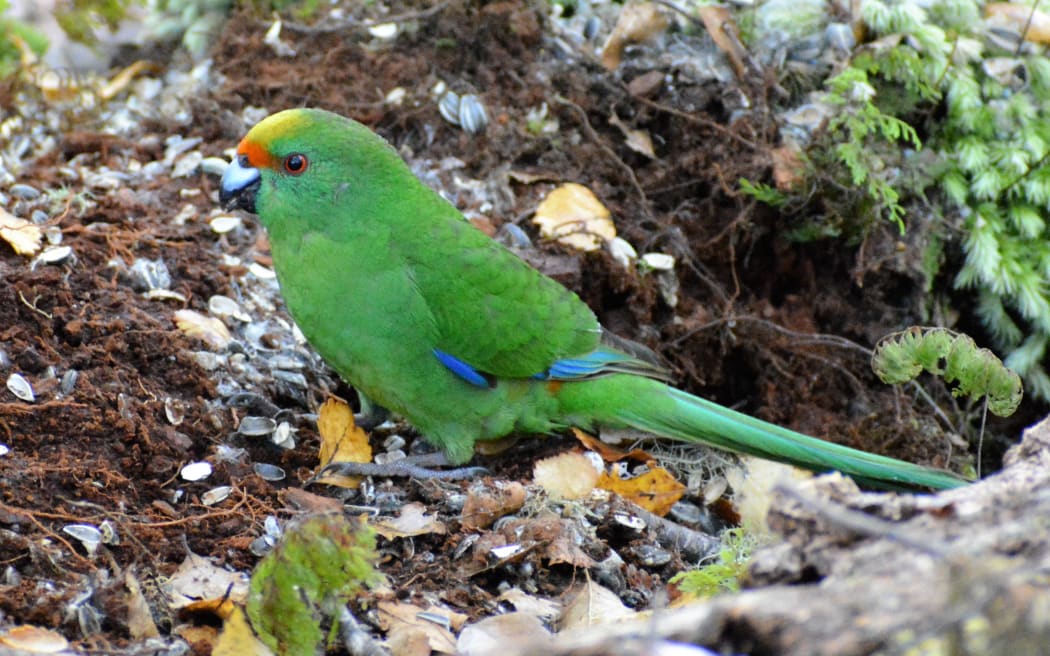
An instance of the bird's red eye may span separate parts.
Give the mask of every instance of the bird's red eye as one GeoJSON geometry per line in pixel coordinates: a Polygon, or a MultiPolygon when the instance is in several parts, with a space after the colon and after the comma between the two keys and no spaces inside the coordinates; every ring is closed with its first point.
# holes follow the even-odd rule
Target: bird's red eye
{"type": "Polygon", "coordinates": [[[284,160],[284,169],[289,173],[293,175],[299,175],[306,171],[309,163],[307,158],[304,155],[297,153],[287,156],[284,160]]]}

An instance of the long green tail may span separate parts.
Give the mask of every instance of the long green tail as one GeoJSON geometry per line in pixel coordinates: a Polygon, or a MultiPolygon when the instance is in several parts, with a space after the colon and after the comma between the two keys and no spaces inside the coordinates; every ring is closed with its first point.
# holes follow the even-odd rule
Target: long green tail
{"type": "Polygon", "coordinates": [[[610,376],[566,387],[559,395],[570,413],[573,408],[592,408],[588,418],[602,424],[621,425],[688,442],[697,442],[736,453],[747,454],[820,472],[837,470],[867,486],[887,489],[909,489],[920,488],[949,489],[964,485],[971,481],[953,473],[861,451],[815,438],[765,422],[655,381],[634,376],[610,376]],[[592,412],[595,407],[604,408],[601,413],[592,412]]]}

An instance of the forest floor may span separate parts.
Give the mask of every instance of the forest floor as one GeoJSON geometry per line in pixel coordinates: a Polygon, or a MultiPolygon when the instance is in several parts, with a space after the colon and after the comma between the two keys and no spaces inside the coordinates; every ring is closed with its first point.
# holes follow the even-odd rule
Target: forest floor
{"type": "MultiPolygon", "coordinates": [[[[512,528],[473,525],[461,516],[464,498],[497,495],[514,481],[532,487],[533,465],[540,458],[585,448],[575,440],[525,437],[505,452],[475,458],[492,473],[473,484],[377,478],[358,490],[306,484],[318,467],[317,408],[332,395],[355,402],[354,393],[299,339],[280,300],[264,231],[247,215],[230,220],[217,204],[219,165],[254,121],[277,109],[314,105],[356,118],[391,141],[427,183],[441,189],[478,227],[521,244],[522,257],[578,293],[611,331],[650,346],[668,361],[683,389],[772,422],[843,444],[920,463],[959,469],[976,451],[940,418],[927,398],[962,416],[945,388],[930,380],[928,398],[881,384],[869,370],[869,349],[885,334],[931,320],[927,284],[919,270],[924,229],[874,226],[861,239],[794,241],[786,237],[801,217],[768,207],[739,191],[739,178],[772,183],[782,140],[772,102],[781,93],[774,75],[736,75],[682,61],[701,36],[630,49],[613,72],[601,66],[596,41],[566,36],[572,21],[555,21],[532,3],[446,3],[416,11],[410,6],[373,16],[364,2],[345,19],[313,26],[286,21],[277,47],[264,38],[271,23],[243,13],[230,19],[213,47],[211,65],[194,67],[169,49],[131,53],[155,63],[114,92],[102,93],[84,80],[61,79],[56,91],[29,71],[0,86],[6,117],[0,136],[10,177],[3,189],[11,215],[41,219],[51,257],[29,258],[0,243],[0,374],[17,374],[33,388],[32,402],[4,389],[0,410],[0,631],[24,624],[54,629],[82,653],[179,653],[177,643],[210,654],[216,621],[186,610],[169,581],[226,571],[235,590],[259,559],[259,538],[301,513],[352,505],[395,517],[420,503],[429,519],[411,535],[378,538],[385,587],[354,602],[362,627],[403,654],[447,651],[461,628],[507,611],[531,609],[550,628],[588,580],[613,592],[623,616],[663,607],[680,595],[667,581],[701,557],[657,539],[657,519],[639,529],[616,519],[630,513],[607,496],[573,505],[531,501],[512,528]],[[539,237],[529,218],[543,197],[565,181],[584,184],[610,209],[618,234],[639,252],[673,255],[673,271],[645,270],[599,249],[585,253],[539,237]],[[442,118],[433,90],[440,83],[461,94],[476,94],[489,116],[485,132],[473,135],[442,118]],[[420,648],[379,615],[432,608],[453,618],[420,648]],[[205,341],[215,329],[194,323],[210,313],[225,322],[230,339],[205,341]],[[102,527],[103,543],[86,546],[70,525],[102,527]],[[241,426],[245,416],[275,420],[260,438],[241,426]],[[519,540],[525,552],[500,561],[487,550],[519,540]],[[193,462],[209,463],[211,475],[191,482],[180,473],[193,462]],[[627,145],[640,132],[652,140],[651,154],[627,145]],[[398,24],[396,39],[368,26],[398,24]],[[215,295],[234,299],[236,311],[225,310],[215,295]],[[267,438],[276,424],[289,443],[267,438]]],[[[740,520],[734,497],[723,493],[721,457],[645,444],[688,490],[671,522],[716,531],[740,520]]],[[[785,626],[748,627],[747,610],[734,606],[732,618],[695,640],[723,653],[871,653],[898,645],[897,625],[816,651],[785,626]]],[[[1014,420],[988,424],[984,473],[998,469],[1002,453],[1043,410],[1028,403],[1014,420]]],[[[803,561],[795,551],[795,567],[750,575],[751,585],[811,589],[835,567],[803,561]]],[[[375,449],[418,449],[423,440],[397,421],[374,432],[375,449]]],[[[899,516],[952,514],[930,496],[899,516]]],[[[767,551],[784,557],[782,536],[767,551]]],[[[727,609],[736,595],[715,598],[727,609]]],[[[781,536],[799,527],[781,522],[781,536]]]]}

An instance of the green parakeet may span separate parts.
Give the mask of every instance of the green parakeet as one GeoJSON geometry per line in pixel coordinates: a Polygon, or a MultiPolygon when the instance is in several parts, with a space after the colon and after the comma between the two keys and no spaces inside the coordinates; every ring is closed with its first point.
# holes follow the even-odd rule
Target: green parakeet
{"type": "Polygon", "coordinates": [[[497,439],[512,432],[551,433],[573,425],[590,431],[600,427],[637,429],[670,438],[780,461],[817,471],[838,470],[866,484],[885,487],[953,488],[967,482],[954,474],[844,447],[769,424],[668,386],[666,371],[645,356],[646,349],[604,332],[592,311],[573,293],[537,271],[466,221],[457,209],[417,179],[390,145],[363,125],[338,115],[315,109],[294,109],[270,115],[248,132],[221,180],[221,204],[256,213],[269,234],[274,264],[287,307],[309,342],[342,377],[370,400],[405,417],[454,464],[465,463],[473,456],[475,441],[497,439]]]}

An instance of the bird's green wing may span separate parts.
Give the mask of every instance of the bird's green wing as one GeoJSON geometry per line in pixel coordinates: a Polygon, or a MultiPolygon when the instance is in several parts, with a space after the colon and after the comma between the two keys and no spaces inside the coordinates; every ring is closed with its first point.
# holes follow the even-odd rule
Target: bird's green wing
{"type": "Polygon", "coordinates": [[[480,372],[498,377],[518,378],[542,374],[557,360],[590,352],[599,345],[601,330],[595,315],[575,294],[532,268],[510,251],[471,225],[451,206],[435,195],[419,210],[440,213],[440,218],[429,217],[420,233],[408,241],[418,241],[404,256],[410,265],[415,282],[426,301],[437,324],[437,341],[433,347],[462,361],[480,372]]]}

